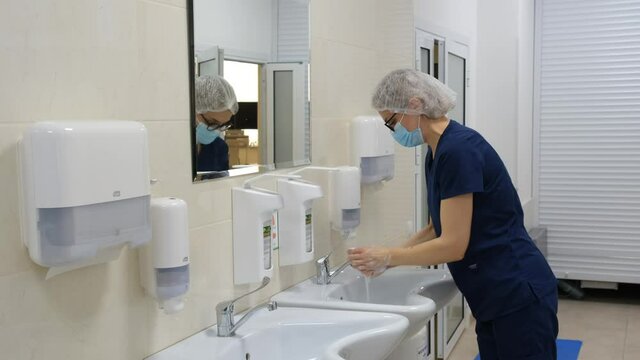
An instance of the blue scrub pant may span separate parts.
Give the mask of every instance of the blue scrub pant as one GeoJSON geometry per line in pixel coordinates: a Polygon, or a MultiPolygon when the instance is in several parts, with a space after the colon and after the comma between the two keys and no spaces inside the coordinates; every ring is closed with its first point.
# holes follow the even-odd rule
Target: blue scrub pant
{"type": "Polygon", "coordinates": [[[521,309],[489,321],[476,323],[476,331],[481,360],[557,360],[556,340],[558,332],[557,307],[558,303],[557,292],[543,297],[532,304],[521,309]]]}

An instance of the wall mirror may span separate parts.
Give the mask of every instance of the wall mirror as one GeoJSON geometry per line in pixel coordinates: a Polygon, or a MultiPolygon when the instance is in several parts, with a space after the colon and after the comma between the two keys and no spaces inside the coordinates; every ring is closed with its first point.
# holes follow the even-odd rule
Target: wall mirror
{"type": "Polygon", "coordinates": [[[310,78],[309,50],[310,44],[309,17],[309,0],[187,0],[188,11],[190,75],[192,179],[196,181],[222,178],[310,164],[310,78]],[[238,110],[209,144],[196,136],[196,127],[200,118],[196,113],[195,100],[196,95],[195,79],[205,75],[221,76],[233,87],[238,103],[238,110]]]}

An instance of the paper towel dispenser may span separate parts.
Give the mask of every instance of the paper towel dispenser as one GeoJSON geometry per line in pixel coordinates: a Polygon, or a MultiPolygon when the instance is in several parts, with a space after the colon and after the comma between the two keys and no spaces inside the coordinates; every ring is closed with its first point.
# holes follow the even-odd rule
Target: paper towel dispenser
{"type": "Polygon", "coordinates": [[[129,121],[76,121],[72,122],[39,122],[27,129],[18,144],[18,156],[22,189],[21,194],[21,218],[22,238],[33,261],[44,267],[70,266],[90,262],[103,251],[126,245],[136,246],[148,241],[151,237],[147,131],[141,123],[129,121]]]}

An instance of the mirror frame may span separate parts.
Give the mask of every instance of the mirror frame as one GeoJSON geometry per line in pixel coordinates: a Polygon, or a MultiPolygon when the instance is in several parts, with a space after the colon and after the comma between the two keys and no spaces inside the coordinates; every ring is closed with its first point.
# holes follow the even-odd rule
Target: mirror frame
{"type": "Polygon", "coordinates": [[[190,155],[191,159],[191,178],[193,183],[199,181],[196,179],[197,171],[197,160],[196,156],[197,152],[197,148],[195,132],[193,129],[193,125],[195,114],[195,52],[194,47],[195,43],[194,26],[194,7],[193,0],[186,0],[187,12],[187,35],[188,59],[189,103],[189,120],[188,122],[190,138],[191,151],[190,155]]]}

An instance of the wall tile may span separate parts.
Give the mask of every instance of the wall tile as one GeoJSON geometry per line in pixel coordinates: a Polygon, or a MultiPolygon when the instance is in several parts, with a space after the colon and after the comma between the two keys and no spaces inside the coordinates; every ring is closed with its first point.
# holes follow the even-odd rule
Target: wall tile
{"type": "Polygon", "coordinates": [[[4,260],[0,265],[0,276],[13,274],[31,269],[32,265],[26,247],[22,244],[19,218],[19,194],[21,190],[17,176],[18,171],[17,162],[17,141],[27,127],[26,124],[3,125],[0,122],[0,185],[0,227],[2,231],[0,237],[0,253],[4,254],[4,260]]]}
{"type": "Polygon", "coordinates": [[[376,59],[378,55],[377,50],[351,46],[334,40],[328,40],[312,37],[312,46],[314,50],[311,54],[311,72],[312,116],[317,117],[352,117],[356,115],[373,113],[370,103],[371,94],[378,80],[375,69],[376,59]]]}
{"type": "Polygon", "coordinates": [[[190,127],[188,118],[183,120],[167,121],[142,121],[147,129],[149,139],[150,177],[157,179],[158,182],[151,187],[153,196],[173,196],[184,199],[189,192],[188,190],[191,185],[191,157],[190,136],[189,131],[190,127]]]}
{"type": "Polygon", "coordinates": [[[376,7],[371,5],[371,1],[365,0],[356,0],[347,2],[336,0],[311,2],[312,21],[311,24],[311,35],[318,38],[338,40],[351,46],[372,49],[380,45],[377,43],[376,30],[379,28],[377,20],[376,7]],[[332,21],[326,21],[326,19],[332,19],[332,21]]]}
{"type": "Polygon", "coordinates": [[[162,4],[167,5],[174,6],[187,9],[186,8],[186,0],[138,0],[140,1],[152,3],[162,4]]]}
{"type": "Polygon", "coordinates": [[[138,86],[134,94],[131,94],[132,109],[144,119],[189,119],[189,92],[187,25],[186,9],[164,6],[154,3],[140,1],[137,7],[137,17],[135,22],[139,34],[137,54],[139,58],[139,66],[135,78],[135,82],[138,86]]]}
{"type": "Polygon", "coordinates": [[[0,341],[8,343],[0,347],[16,349],[18,355],[34,354],[34,358],[61,359],[68,358],[108,358],[113,352],[124,351],[118,358],[127,358],[130,350],[140,355],[146,351],[144,311],[139,311],[138,302],[132,301],[131,294],[137,294],[139,299],[141,291],[137,274],[137,258],[135,252],[125,249],[118,260],[108,264],[96,265],[62,274],[45,281],[46,270],[41,268],[15,274],[0,277],[0,301],[3,305],[0,315],[1,330],[16,335],[3,336],[0,341]],[[122,344],[131,344],[130,348],[126,351],[122,344]]]}
{"type": "Polygon", "coordinates": [[[0,66],[5,84],[0,91],[0,105],[4,110],[4,116],[11,121],[29,121],[47,119],[111,118],[118,115],[117,109],[132,96],[130,90],[135,79],[133,70],[137,68],[135,16],[135,3],[120,0],[111,2],[87,1],[64,4],[54,1],[27,2],[21,1],[9,1],[9,11],[2,11],[2,33],[15,35],[1,47],[0,66]]]}

